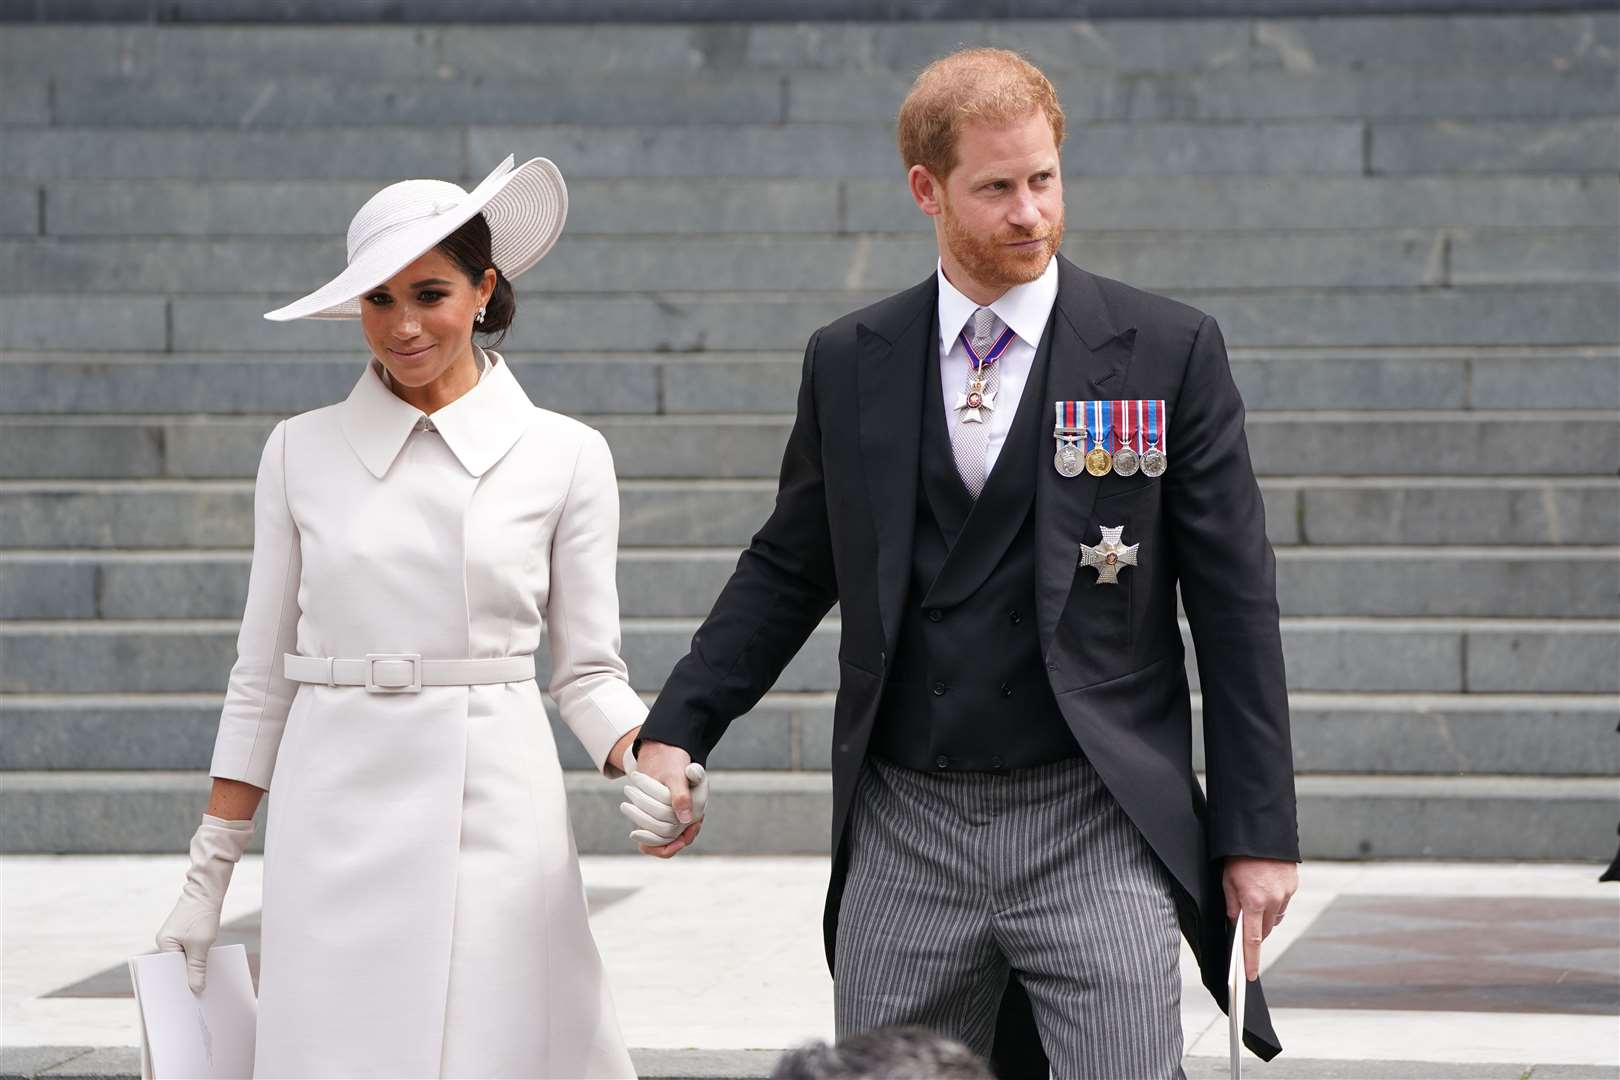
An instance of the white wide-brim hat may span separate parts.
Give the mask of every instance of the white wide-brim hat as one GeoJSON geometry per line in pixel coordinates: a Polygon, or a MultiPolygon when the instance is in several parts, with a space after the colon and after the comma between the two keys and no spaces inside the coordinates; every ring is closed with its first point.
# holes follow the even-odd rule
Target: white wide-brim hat
{"type": "Polygon", "coordinates": [[[270,320],[358,318],[361,314],[360,297],[399,272],[481,212],[491,231],[493,264],[511,281],[537,263],[555,243],[563,228],[568,206],[567,188],[557,167],[547,158],[534,158],[515,168],[510,155],[470,192],[455,184],[439,180],[415,179],[392,184],[369,199],[352,218],[347,235],[348,267],[320,288],[289,304],[264,314],[270,320]]]}

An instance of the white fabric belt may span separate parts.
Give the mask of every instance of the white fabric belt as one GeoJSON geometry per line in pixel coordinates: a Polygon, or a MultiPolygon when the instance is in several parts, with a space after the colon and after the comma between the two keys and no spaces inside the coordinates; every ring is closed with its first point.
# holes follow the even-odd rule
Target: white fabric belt
{"type": "Polygon", "coordinates": [[[532,654],[482,659],[423,659],[418,653],[384,653],[353,659],[284,654],[284,676],[297,682],[335,686],[363,686],[370,693],[417,693],[424,686],[448,686],[494,684],[526,681],[535,678],[535,662],[532,654]]]}

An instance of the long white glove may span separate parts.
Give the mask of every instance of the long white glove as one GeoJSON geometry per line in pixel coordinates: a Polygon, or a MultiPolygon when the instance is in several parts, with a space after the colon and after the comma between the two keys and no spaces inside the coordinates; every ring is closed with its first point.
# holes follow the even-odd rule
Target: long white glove
{"type": "Polygon", "coordinates": [[[254,830],[253,821],[228,821],[205,814],[190,843],[190,864],[181,896],[156,936],[159,951],[181,951],[185,953],[189,986],[194,993],[201,993],[205,986],[208,951],[218,936],[221,908],[234,867],[250,843],[254,830]]]}
{"type": "Polygon", "coordinates": [[[638,770],[633,754],[627,748],[624,758],[626,777],[624,792],[626,800],[619,808],[632,826],[631,841],[650,846],[662,846],[670,843],[692,824],[702,821],[708,799],[708,784],[705,767],[694,762],[686,765],[685,776],[689,783],[692,805],[692,820],[685,824],[679,823],[672,804],[672,794],[667,786],[638,770]]]}

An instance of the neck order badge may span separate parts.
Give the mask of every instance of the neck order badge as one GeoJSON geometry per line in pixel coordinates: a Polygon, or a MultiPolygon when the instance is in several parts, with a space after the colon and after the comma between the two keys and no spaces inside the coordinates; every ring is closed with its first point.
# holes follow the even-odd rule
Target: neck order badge
{"type": "Polygon", "coordinates": [[[968,354],[970,369],[966,390],[958,396],[955,408],[962,422],[984,422],[983,411],[992,411],[995,406],[996,392],[987,390],[988,370],[1007,350],[1016,334],[1009,327],[989,348],[982,357],[975,351],[973,342],[965,328],[959,336],[968,354]]]}

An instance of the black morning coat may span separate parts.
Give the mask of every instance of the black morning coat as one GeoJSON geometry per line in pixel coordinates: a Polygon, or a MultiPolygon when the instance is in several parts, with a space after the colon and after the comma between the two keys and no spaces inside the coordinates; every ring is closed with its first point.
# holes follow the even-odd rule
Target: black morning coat
{"type": "MultiPolygon", "coordinates": [[[[1173,876],[1184,934],[1198,958],[1204,983],[1223,1008],[1230,934],[1221,884],[1222,857],[1242,855],[1298,860],[1296,806],[1273,555],[1244,432],[1244,410],[1215,320],[1188,306],[1088,273],[1061,256],[1044,416],[1057,400],[1162,399],[1166,402],[1168,471],[1162,476],[1061,476],[1043,450],[1036,480],[1037,617],[1051,689],[1081,749],[1173,876]],[[1203,704],[1207,797],[1193,773],[1189,686],[1177,616],[1177,585],[1196,648],[1203,704]],[[1139,544],[1138,565],[1122,570],[1118,586],[1096,585],[1096,570],[1080,567],[1081,545],[1099,543],[1101,525],[1124,527],[1124,542],[1139,544]]],[[[755,537],[651,710],[640,737],[684,747],[701,763],[732,721],[758,703],[835,602],[840,605],[839,688],[833,715],[833,868],[823,927],[830,962],[846,865],[845,827],[904,612],[912,559],[927,351],[932,349],[938,283],[926,281],[822,328],[810,338],[774,511],[755,537]]],[[[1004,1075],[1044,1074],[1026,998],[1011,979],[998,1026],[996,1060],[1004,1075]]],[[[1265,1060],[1281,1050],[1258,982],[1248,989],[1245,1043],[1265,1060]]]]}

